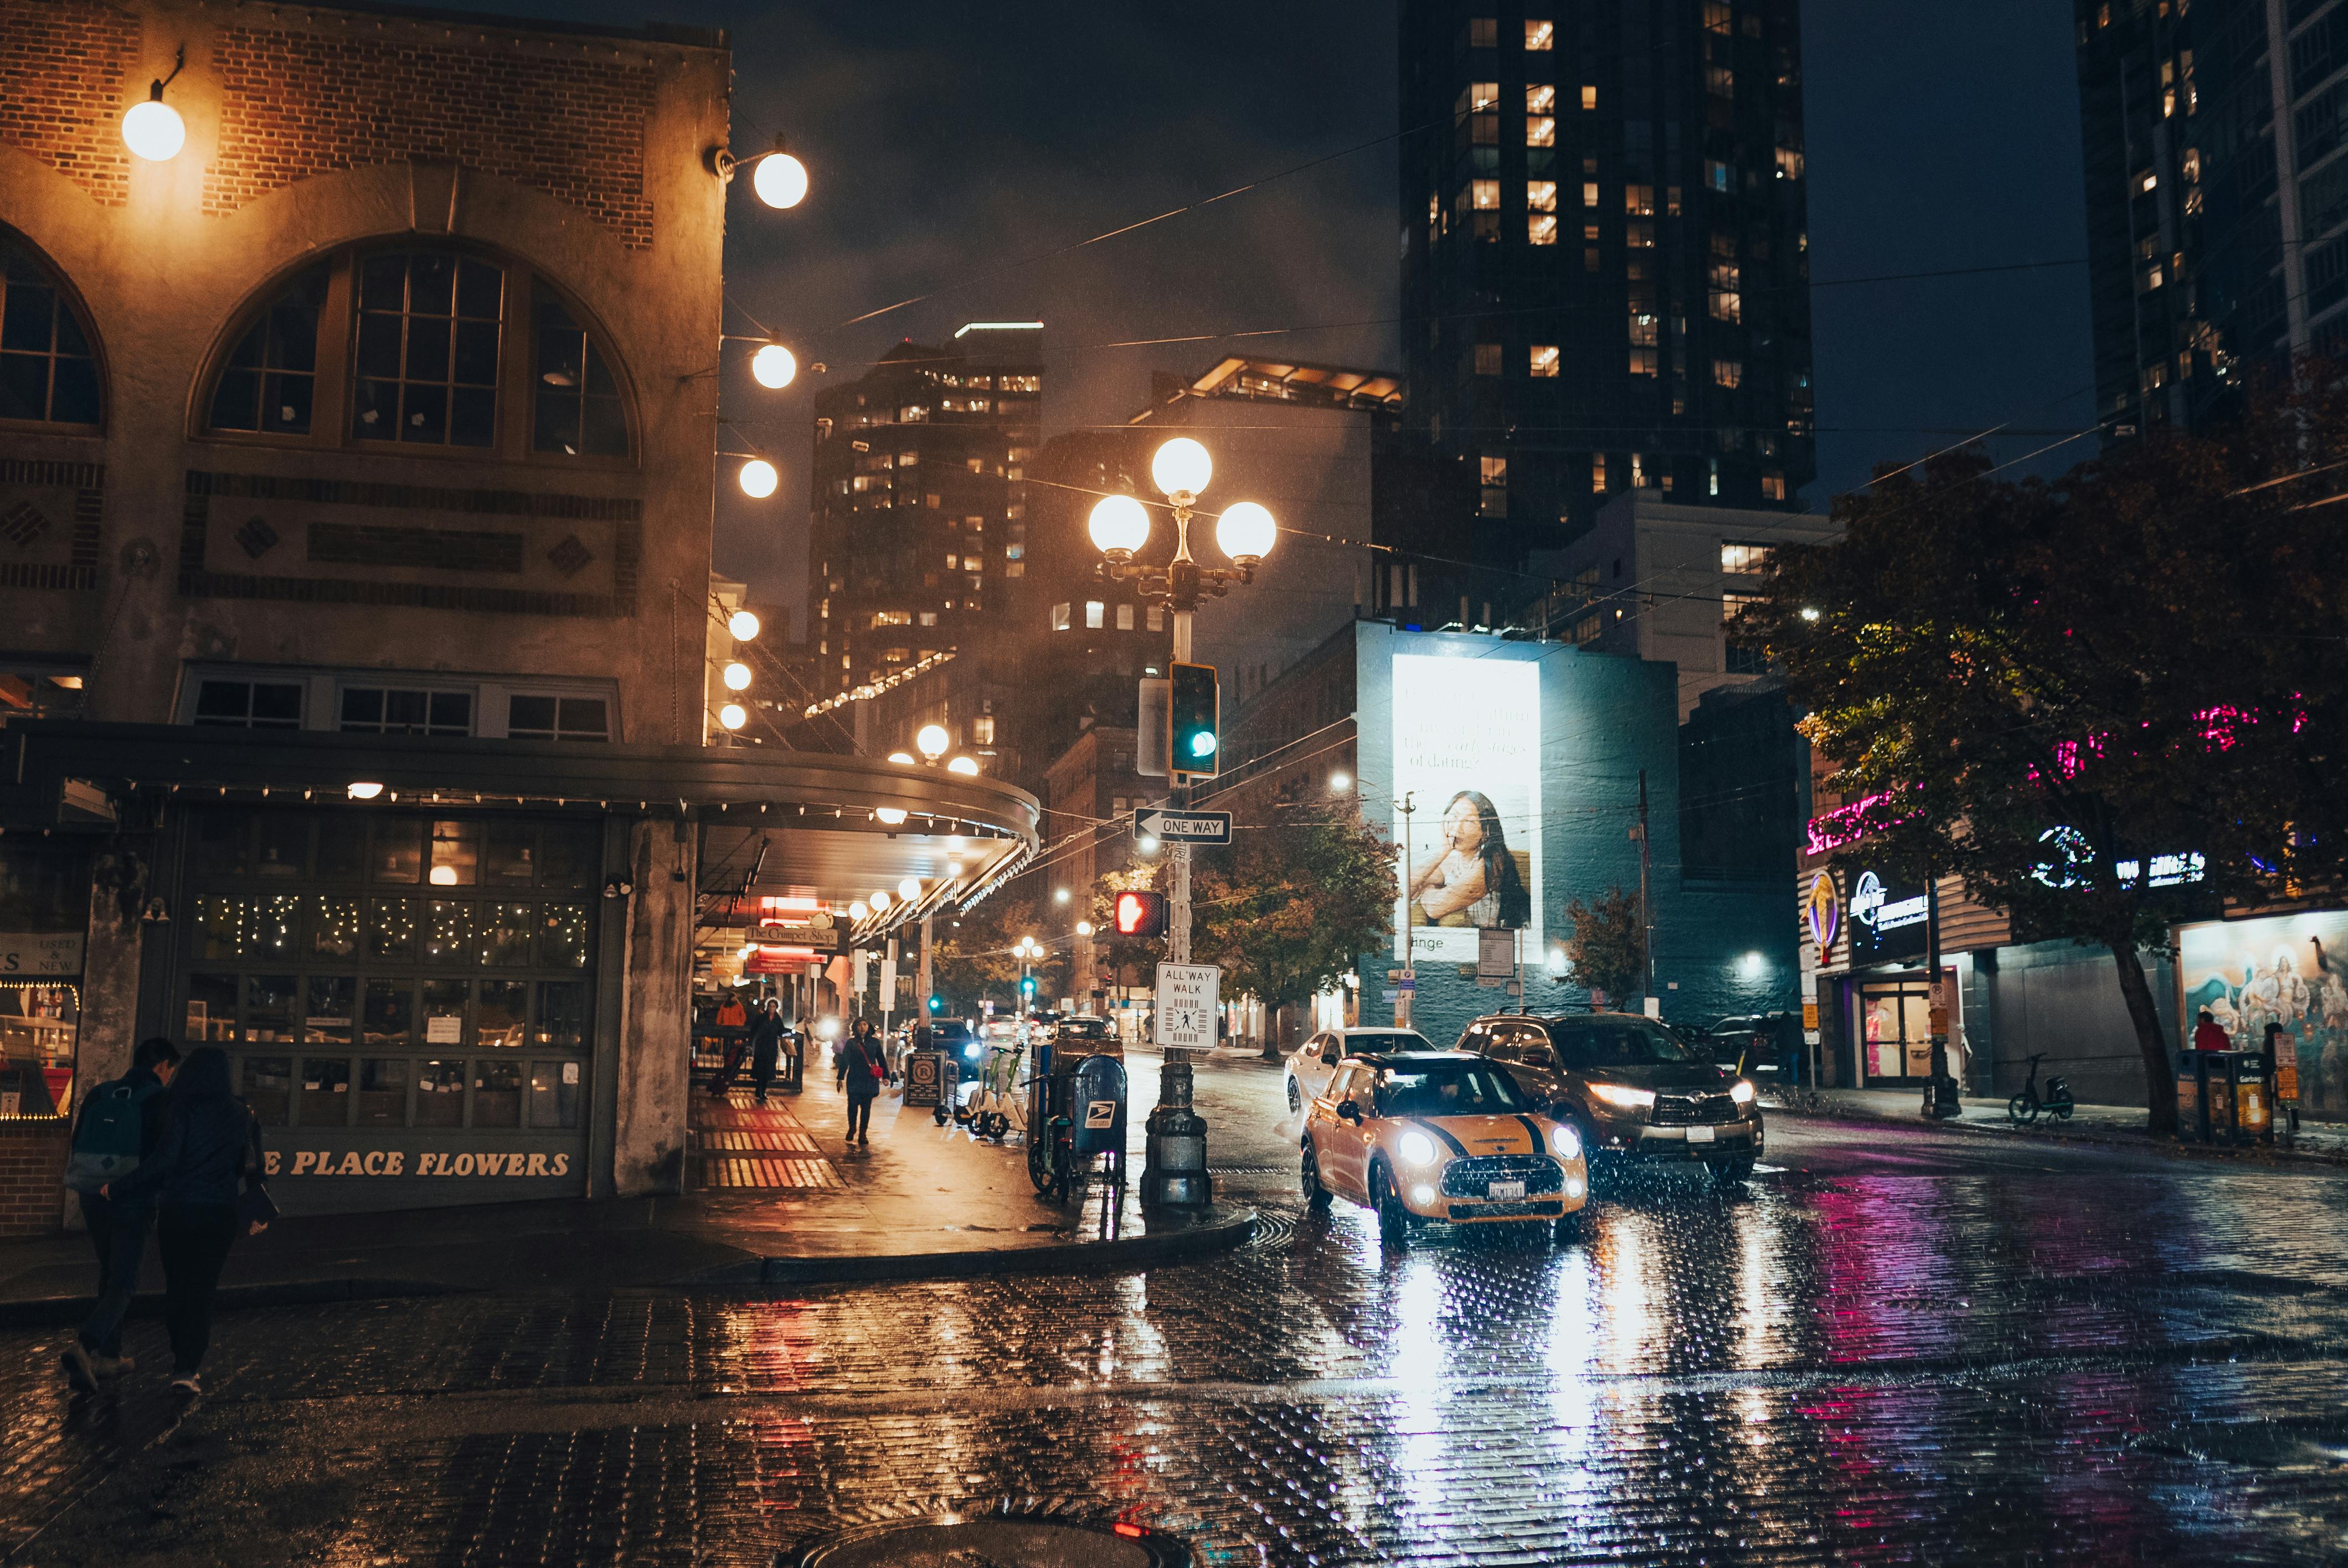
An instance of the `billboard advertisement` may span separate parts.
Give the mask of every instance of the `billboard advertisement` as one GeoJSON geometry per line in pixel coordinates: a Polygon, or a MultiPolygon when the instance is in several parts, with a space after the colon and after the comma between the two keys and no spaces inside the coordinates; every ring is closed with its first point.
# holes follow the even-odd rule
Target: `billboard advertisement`
{"type": "Polygon", "coordinates": [[[2260,1049],[2269,1022],[2281,1024],[2288,1038],[2278,1059],[2295,1069],[2298,1101],[2303,1111],[2334,1120],[2348,1119],[2348,911],[2327,911],[2187,926],[2178,932],[2178,958],[2184,1005],[2179,1015],[2180,1049],[2189,1049],[2199,1011],[2208,1009],[2240,1050],[2260,1049]]]}
{"type": "Polygon", "coordinates": [[[1466,963],[1478,960],[1481,930],[1519,931],[1529,961],[1538,962],[1541,948],[1540,672],[1532,661],[1396,655],[1392,661],[1394,834],[1404,852],[1398,862],[1402,907],[1395,949],[1402,952],[1401,920],[1408,921],[1415,956],[1466,963]]]}

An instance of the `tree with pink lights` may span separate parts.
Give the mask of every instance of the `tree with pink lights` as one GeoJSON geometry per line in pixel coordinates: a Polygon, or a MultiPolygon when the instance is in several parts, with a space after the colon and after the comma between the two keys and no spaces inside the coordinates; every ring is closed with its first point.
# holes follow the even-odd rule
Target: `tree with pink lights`
{"type": "Polygon", "coordinates": [[[2161,432],[2116,447],[2053,482],[2003,480],[1977,446],[1879,474],[1869,489],[1836,498],[1838,541],[1776,556],[1762,601],[1743,613],[1739,634],[1765,641],[1807,714],[1802,730],[1838,770],[1828,783],[1852,803],[1834,819],[1838,855],[1919,878],[1956,874],[1976,898],[2008,914],[2021,939],[2071,938],[2109,949],[2144,1061],[2152,1129],[2174,1132],[2177,1098],[2170,1055],[2140,954],[2166,945],[2170,924],[2230,905],[2263,905],[2341,882],[2348,865],[2348,392],[2312,370],[2291,394],[2253,399],[2232,422],[2197,436],[2161,432]]]}

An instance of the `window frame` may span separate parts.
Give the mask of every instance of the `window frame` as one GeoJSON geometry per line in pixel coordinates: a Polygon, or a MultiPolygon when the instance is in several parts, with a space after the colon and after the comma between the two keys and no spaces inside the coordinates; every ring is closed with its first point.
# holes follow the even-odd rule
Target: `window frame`
{"type": "MultiPolygon", "coordinates": [[[[98,419],[92,422],[0,417],[0,430],[57,436],[103,436],[107,431],[110,404],[111,380],[105,343],[96,328],[95,319],[82,293],[53,257],[19,231],[0,222],[0,246],[15,245],[44,273],[59,303],[73,315],[89,348],[98,395],[98,419]]],[[[56,353],[52,328],[52,346],[46,354],[50,362],[49,400],[54,401],[56,353]]],[[[5,283],[0,283],[0,297],[5,297],[5,283]]]]}
{"type": "MultiPolygon", "coordinates": [[[[520,465],[561,471],[633,472],[642,468],[644,417],[630,364],[613,347],[613,333],[562,278],[524,258],[458,238],[407,234],[381,236],[302,256],[273,272],[241,301],[216,334],[188,401],[187,438],[195,442],[474,464],[520,465]],[[351,433],[360,323],[356,294],[358,269],[372,256],[421,251],[438,251],[498,268],[503,291],[493,439],[487,446],[362,439],[351,433]],[[253,323],[273,308],[301,274],[324,260],[328,269],[315,355],[310,430],[304,434],[216,428],[209,423],[211,405],[231,355],[253,323]],[[577,323],[613,379],[628,437],[624,455],[567,454],[536,450],[537,291],[544,288],[577,323]]],[[[101,361],[101,414],[105,407],[106,382],[101,361]]]]}

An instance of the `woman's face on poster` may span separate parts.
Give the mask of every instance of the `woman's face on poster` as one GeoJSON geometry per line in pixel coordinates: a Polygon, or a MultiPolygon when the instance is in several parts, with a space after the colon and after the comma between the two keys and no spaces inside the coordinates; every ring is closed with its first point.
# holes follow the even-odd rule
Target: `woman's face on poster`
{"type": "Polygon", "coordinates": [[[1484,837],[1480,816],[1472,802],[1463,799],[1453,803],[1447,814],[1445,824],[1446,835],[1452,847],[1464,854],[1474,854],[1481,848],[1484,837]]]}

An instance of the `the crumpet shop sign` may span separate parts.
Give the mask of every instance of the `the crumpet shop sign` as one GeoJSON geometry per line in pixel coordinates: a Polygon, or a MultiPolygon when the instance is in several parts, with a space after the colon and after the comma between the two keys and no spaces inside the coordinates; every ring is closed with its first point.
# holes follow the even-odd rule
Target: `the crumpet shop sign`
{"type": "Polygon", "coordinates": [[[268,1177],[335,1177],[563,1178],[572,1173],[572,1155],[568,1151],[373,1150],[268,1150],[264,1157],[268,1177]]]}

